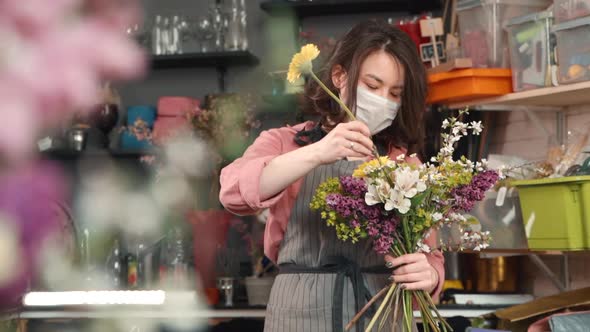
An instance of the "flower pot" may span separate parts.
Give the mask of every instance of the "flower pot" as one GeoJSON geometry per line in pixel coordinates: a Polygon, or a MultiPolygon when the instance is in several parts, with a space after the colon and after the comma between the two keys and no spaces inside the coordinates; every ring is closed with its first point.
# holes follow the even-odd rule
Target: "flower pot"
{"type": "Polygon", "coordinates": [[[258,305],[266,305],[269,299],[272,286],[274,282],[275,277],[246,277],[245,282],[248,300],[249,305],[253,306],[258,305]]]}
{"type": "Polygon", "coordinates": [[[229,222],[233,215],[225,210],[209,210],[205,211],[191,211],[187,216],[188,221],[192,225],[195,266],[197,274],[205,288],[216,288],[215,278],[216,279],[215,263],[218,248],[225,245],[227,233],[229,228],[229,222]]]}

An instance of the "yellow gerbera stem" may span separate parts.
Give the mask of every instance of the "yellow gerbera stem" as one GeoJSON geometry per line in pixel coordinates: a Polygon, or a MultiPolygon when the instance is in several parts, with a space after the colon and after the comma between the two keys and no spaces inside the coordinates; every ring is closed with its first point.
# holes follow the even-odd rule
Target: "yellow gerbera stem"
{"type": "Polygon", "coordinates": [[[331,90],[314,74],[316,73],[311,72],[311,76],[334,100],[344,109],[347,114],[349,118],[349,120],[353,121],[357,119],[356,118],[352,112],[350,110],[331,90]]]}

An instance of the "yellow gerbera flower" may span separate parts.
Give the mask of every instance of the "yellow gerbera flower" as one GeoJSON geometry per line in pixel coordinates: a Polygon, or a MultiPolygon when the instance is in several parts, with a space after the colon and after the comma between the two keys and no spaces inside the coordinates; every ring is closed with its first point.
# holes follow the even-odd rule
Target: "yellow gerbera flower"
{"type": "Polygon", "coordinates": [[[312,61],[317,58],[320,52],[318,48],[313,44],[307,44],[301,48],[300,52],[294,55],[289,66],[289,69],[287,77],[288,81],[292,83],[299,79],[302,74],[310,74],[313,68],[312,61]]]}
{"type": "Polygon", "coordinates": [[[387,165],[387,163],[391,160],[386,156],[382,156],[378,158],[380,159],[373,159],[369,161],[362,164],[355,169],[353,173],[353,177],[360,178],[366,177],[368,174],[377,169],[382,165],[387,165]]]}

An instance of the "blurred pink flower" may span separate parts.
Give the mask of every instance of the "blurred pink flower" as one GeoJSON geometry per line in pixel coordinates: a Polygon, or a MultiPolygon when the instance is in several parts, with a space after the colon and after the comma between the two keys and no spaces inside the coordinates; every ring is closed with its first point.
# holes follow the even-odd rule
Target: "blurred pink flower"
{"type": "MultiPolygon", "coordinates": [[[[55,206],[66,201],[69,195],[65,186],[65,179],[57,167],[46,162],[38,164],[30,164],[22,167],[17,171],[12,171],[8,173],[0,173],[0,228],[4,230],[3,237],[10,236],[16,241],[16,254],[19,258],[18,264],[19,270],[11,278],[0,283],[0,308],[15,305],[20,297],[26,289],[28,282],[32,280],[38,271],[38,262],[45,240],[60,230],[60,223],[55,212],[55,206]],[[14,229],[12,233],[6,233],[6,229],[14,229]]],[[[3,264],[10,264],[11,262],[0,261],[0,270],[7,268],[3,264]]]]}
{"type": "Polygon", "coordinates": [[[37,130],[62,123],[74,113],[90,109],[99,99],[100,86],[104,81],[132,79],[144,73],[146,62],[144,53],[138,45],[127,36],[124,28],[139,23],[140,9],[139,0],[0,0],[0,40],[4,41],[0,53],[0,87],[9,86],[17,96],[10,99],[10,94],[0,89],[0,97],[5,97],[1,106],[2,114],[7,114],[12,127],[0,135],[0,156],[12,160],[25,158],[32,148],[37,130]]]}

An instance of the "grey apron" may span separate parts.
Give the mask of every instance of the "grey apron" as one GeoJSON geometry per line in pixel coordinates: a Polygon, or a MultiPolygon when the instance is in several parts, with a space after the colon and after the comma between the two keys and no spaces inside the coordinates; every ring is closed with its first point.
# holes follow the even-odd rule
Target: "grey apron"
{"type": "MultiPolygon", "coordinates": [[[[277,277],[273,285],[267,309],[264,332],[288,332],[293,331],[318,332],[343,331],[344,327],[366,303],[368,299],[384,287],[388,282],[389,273],[384,267],[384,259],[373,251],[370,241],[362,240],[355,244],[338,240],[334,227],[328,227],[321,218],[318,211],[312,211],[308,206],[319,184],[331,177],[350,175],[361,162],[342,160],[329,165],[321,165],[305,176],[298,196],[294,204],[285,235],[279,249],[278,262],[281,272],[277,277]]],[[[372,315],[366,314],[351,331],[363,330],[372,315]]],[[[384,328],[391,331],[390,324],[384,328]]]]}

